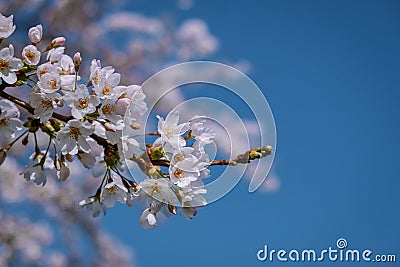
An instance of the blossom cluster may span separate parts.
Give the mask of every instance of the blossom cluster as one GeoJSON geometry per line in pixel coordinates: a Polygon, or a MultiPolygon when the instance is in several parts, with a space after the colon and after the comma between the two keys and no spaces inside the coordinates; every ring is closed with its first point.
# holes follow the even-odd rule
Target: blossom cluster
{"type": "MultiPolygon", "coordinates": [[[[44,186],[50,173],[54,172],[60,181],[65,181],[70,175],[70,164],[78,159],[84,167],[91,169],[94,177],[102,177],[97,192],[78,204],[91,210],[94,217],[114,206],[116,201],[131,206],[137,201],[145,201],[148,205],[140,219],[140,224],[146,228],[156,227],[158,213],[166,215],[177,214],[177,207],[181,206],[181,213],[190,220],[198,213],[196,207],[206,206],[203,178],[209,177],[210,160],[204,147],[212,142],[215,134],[199,117],[180,124],[178,112],[171,112],[166,118],[158,117],[158,138],[151,144],[141,144],[136,138],[138,131],[142,126],[141,119],[147,110],[144,93],[140,85],[120,85],[121,75],[111,66],[102,66],[100,60],[92,59],[90,66],[90,75],[86,80],[79,75],[83,57],[77,52],[72,57],[66,54],[65,37],[56,37],[48,44],[42,44],[43,28],[40,24],[29,29],[28,34],[30,44],[24,47],[20,57],[16,56],[13,44],[0,48],[0,77],[1,95],[5,98],[0,100],[0,136],[3,146],[0,150],[0,165],[4,162],[10,149],[20,139],[25,146],[34,137],[34,150],[24,171],[21,172],[25,179],[44,186]],[[32,90],[27,103],[11,95],[13,90],[4,91],[7,87],[29,86],[32,90]],[[128,177],[128,166],[135,161],[145,174],[147,178],[138,183],[128,177]],[[39,133],[44,133],[48,140],[47,146],[41,147],[37,141],[39,133]],[[28,110],[32,114],[26,118],[22,118],[17,105],[28,110]],[[155,162],[163,162],[163,169],[155,162]]],[[[0,14],[0,44],[14,32],[13,17],[0,14]]]]}

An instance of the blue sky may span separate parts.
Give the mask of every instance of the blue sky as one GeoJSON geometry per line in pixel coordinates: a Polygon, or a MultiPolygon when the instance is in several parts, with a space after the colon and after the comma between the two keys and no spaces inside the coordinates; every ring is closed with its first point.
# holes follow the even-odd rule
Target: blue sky
{"type": "MultiPolygon", "coordinates": [[[[221,45],[217,57],[233,59],[248,59],[252,65],[250,76],[264,92],[275,116],[278,140],[275,169],[282,182],[280,190],[272,194],[258,192],[251,194],[247,192],[248,182],[242,180],[236,188],[222,199],[201,210],[194,220],[186,221],[183,216],[176,216],[159,224],[155,230],[143,230],[138,223],[141,209],[128,209],[120,205],[109,212],[102,222],[117,237],[132,248],[138,266],[261,266],[273,263],[257,261],[256,252],[266,244],[275,249],[324,249],[330,246],[334,247],[337,239],[343,237],[347,239],[350,248],[370,249],[377,253],[395,254],[400,261],[400,238],[398,205],[400,201],[398,152],[400,148],[399,106],[400,94],[400,1],[285,1],[249,1],[196,1],[193,8],[184,12],[177,9],[174,1],[141,1],[135,6],[136,10],[148,15],[172,14],[179,22],[192,16],[203,19],[208,23],[211,32],[219,38],[221,45]]],[[[326,261],[315,265],[321,266],[344,265],[326,261]]],[[[396,266],[389,263],[379,265],[375,262],[374,266],[396,266]]],[[[274,262],[274,266],[292,265],[274,262]]],[[[298,266],[309,266],[308,262],[298,266]]]]}

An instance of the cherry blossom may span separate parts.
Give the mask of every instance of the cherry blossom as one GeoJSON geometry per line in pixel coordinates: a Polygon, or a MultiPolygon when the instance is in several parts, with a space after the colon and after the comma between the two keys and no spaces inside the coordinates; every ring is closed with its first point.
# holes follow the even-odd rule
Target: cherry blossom
{"type": "Polygon", "coordinates": [[[2,99],[0,101],[0,135],[2,135],[8,138],[14,138],[15,134],[15,132],[22,129],[22,123],[19,118],[20,113],[18,109],[15,105],[15,104],[8,100],[2,99]]]}
{"type": "Polygon", "coordinates": [[[81,150],[86,153],[91,151],[90,146],[86,139],[90,135],[92,134],[94,130],[91,124],[87,122],[81,123],[78,119],[73,119],[68,122],[63,128],[63,129],[58,132],[57,137],[58,145],[60,148],[63,155],[67,154],[74,155],[78,153],[78,150],[81,150]]]}
{"type": "Polygon", "coordinates": [[[30,102],[31,106],[35,109],[34,114],[35,118],[40,118],[40,121],[43,123],[50,119],[53,114],[53,111],[58,107],[57,102],[58,104],[60,97],[61,99],[61,95],[57,93],[51,93],[47,94],[41,93],[32,93],[30,96],[30,102]]]}
{"type": "Polygon", "coordinates": [[[14,56],[14,48],[12,44],[10,44],[9,47],[4,48],[0,50],[0,78],[2,78],[6,83],[10,84],[14,84],[17,80],[17,76],[15,72],[21,69],[23,65],[22,61],[14,56]]]}
{"type": "Polygon", "coordinates": [[[96,111],[96,106],[99,105],[100,101],[97,96],[93,95],[89,95],[88,90],[85,85],[81,84],[77,88],[74,92],[67,92],[64,99],[67,104],[71,109],[72,116],[77,119],[81,119],[87,114],[92,113],[96,111]]]}
{"type": "Polygon", "coordinates": [[[22,52],[22,55],[27,64],[32,65],[36,65],[39,63],[41,54],[37,48],[33,45],[29,45],[25,47],[22,52]]]}
{"type": "Polygon", "coordinates": [[[17,26],[13,25],[13,15],[6,17],[0,13],[0,40],[8,37],[15,31],[16,27],[17,26]]]}

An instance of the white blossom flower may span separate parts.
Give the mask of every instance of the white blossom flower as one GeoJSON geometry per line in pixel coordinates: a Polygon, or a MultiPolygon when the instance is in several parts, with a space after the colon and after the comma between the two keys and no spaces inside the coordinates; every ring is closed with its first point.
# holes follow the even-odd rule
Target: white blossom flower
{"type": "Polygon", "coordinates": [[[156,217],[156,213],[150,210],[152,209],[148,208],[144,210],[140,218],[140,225],[146,229],[152,228],[156,227],[157,223],[156,217]]]}
{"type": "Polygon", "coordinates": [[[89,95],[89,92],[85,85],[82,84],[78,86],[75,92],[67,92],[64,99],[68,106],[71,107],[71,113],[74,118],[79,119],[83,118],[87,114],[92,113],[96,111],[96,106],[100,104],[100,101],[98,97],[94,95],[89,95]]]}
{"type": "Polygon", "coordinates": [[[205,120],[196,118],[192,118],[194,119],[190,120],[190,128],[192,131],[192,135],[195,136],[196,140],[198,140],[204,143],[208,143],[212,141],[212,138],[213,140],[215,136],[215,132],[212,129],[205,127],[205,120]]]}
{"type": "Polygon", "coordinates": [[[169,171],[171,182],[175,184],[179,187],[185,187],[189,186],[192,182],[197,180],[200,175],[198,166],[199,162],[195,156],[191,154],[194,150],[193,148],[189,147],[184,147],[178,151],[173,155],[169,169],[169,171]]]}
{"type": "Polygon", "coordinates": [[[31,105],[34,109],[34,117],[36,118],[40,118],[41,123],[43,123],[47,121],[51,118],[52,115],[54,110],[58,107],[57,102],[58,104],[58,100],[62,97],[57,93],[51,93],[47,94],[41,93],[32,93],[30,96],[30,103],[31,105]]]}
{"type": "Polygon", "coordinates": [[[120,81],[121,75],[118,73],[110,73],[110,71],[105,71],[104,74],[98,74],[99,76],[97,77],[103,77],[100,83],[95,84],[97,85],[94,89],[95,93],[102,99],[107,98],[112,98],[116,96],[119,92],[118,88],[117,87],[120,81]]]}
{"type": "Polygon", "coordinates": [[[74,90],[76,82],[76,81],[80,79],[79,75],[77,78],[75,75],[60,75],[60,78],[61,82],[60,86],[62,90],[70,91],[74,90]]]}
{"type": "Polygon", "coordinates": [[[59,71],[57,67],[49,62],[46,62],[46,63],[39,65],[37,69],[37,76],[39,80],[43,75],[47,73],[54,74],[59,74],[59,71]]]}
{"type": "Polygon", "coordinates": [[[147,179],[143,180],[139,185],[141,195],[142,194],[144,190],[144,193],[152,198],[164,203],[177,203],[178,201],[177,197],[173,190],[172,189],[172,185],[171,183],[168,179],[162,178],[158,179],[147,179]]]}
{"type": "Polygon", "coordinates": [[[206,205],[207,205],[207,201],[205,199],[202,195],[206,194],[207,190],[204,188],[198,187],[200,188],[195,187],[197,188],[184,188],[182,192],[182,203],[181,203],[183,207],[202,207],[206,205]]]}
{"type": "Polygon", "coordinates": [[[111,181],[107,183],[104,187],[101,192],[100,198],[102,203],[108,208],[110,208],[114,206],[116,201],[123,203],[126,203],[128,195],[128,190],[122,182],[122,181],[121,177],[114,173],[112,173],[110,177],[111,181]]]}
{"type": "Polygon", "coordinates": [[[66,124],[63,129],[58,132],[57,137],[58,145],[60,148],[63,155],[67,154],[74,155],[78,153],[78,150],[81,150],[86,153],[90,152],[91,148],[89,144],[86,139],[90,135],[92,134],[94,130],[92,126],[89,122],[85,121],[83,123],[76,119],[72,119],[66,124]]]}
{"type": "Polygon", "coordinates": [[[68,75],[74,73],[74,63],[71,57],[67,55],[62,55],[61,59],[59,63],[59,67],[61,68],[61,72],[60,74],[64,75],[68,75]]]}
{"type": "Polygon", "coordinates": [[[6,17],[0,13],[0,39],[4,39],[8,37],[15,31],[16,27],[17,26],[13,25],[13,15],[6,17]]]}
{"type": "Polygon", "coordinates": [[[56,47],[58,48],[54,48],[48,51],[47,57],[47,61],[51,62],[52,63],[60,62],[64,54],[65,47],[56,47]]]}
{"type": "Polygon", "coordinates": [[[40,78],[38,83],[37,84],[42,93],[52,93],[57,91],[60,90],[61,84],[61,80],[59,74],[55,73],[44,73],[40,78]]]}
{"type": "Polygon", "coordinates": [[[120,79],[120,74],[112,76],[113,72],[114,74],[114,69],[110,66],[108,66],[101,68],[101,65],[100,60],[93,59],[91,63],[90,70],[90,79],[95,89],[96,94],[101,94],[104,96],[115,97],[112,95],[110,95],[112,90],[112,85],[116,84],[117,85],[118,84],[120,79]],[[106,87],[103,93],[104,86],[107,84],[111,87],[106,87]],[[110,81],[107,83],[107,78],[110,78],[110,81]]]}
{"type": "Polygon", "coordinates": [[[5,99],[1,99],[0,102],[0,135],[2,135],[6,137],[7,138],[14,138],[15,136],[15,132],[22,129],[22,123],[19,118],[20,113],[18,109],[15,104],[10,101],[5,99]]]}
{"type": "Polygon", "coordinates": [[[118,151],[120,151],[120,153],[123,153],[124,157],[121,158],[123,158],[130,159],[134,153],[136,153],[140,148],[140,144],[137,140],[133,138],[128,135],[123,135],[125,136],[121,136],[118,141],[118,151]]]}
{"type": "Polygon", "coordinates": [[[163,148],[166,153],[172,153],[176,150],[181,148],[185,146],[186,142],[182,136],[185,132],[189,130],[189,123],[178,124],[179,120],[179,113],[176,111],[168,114],[165,120],[162,117],[158,116],[157,117],[159,121],[158,124],[158,131],[162,137],[156,139],[155,144],[162,144],[163,148]]]}
{"type": "Polygon", "coordinates": [[[40,42],[42,39],[43,32],[43,28],[41,24],[38,25],[34,27],[31,27],[28,32],[28,36],[32,44],[36,44],[40,42]]]}
{"type": "Polygon", "coordinates": [[[41,54],[39,50],[33,45],[29,45],[25,47],[22,52],[22,55],[26,62],[27,63],[30,65],[36,65],[39,63],[41,54]]]}
{"type": "Polygon", "coordinates": [[[92,211],[92,216],[95,217],[99,216],[100,212],[103,211],[104,216],[106,213],[106,207],[101,203],[99,198],[95,196],[93,196],[79,202],[79,204],[81,207],[85,207],[89,210],[92,211]]]}
{"type": "Polygon", "coordinates": [[[10,43],[9,47],[4,48],[0,50],[0,78],[2,78],[5,82],[9,84],[13,84],[17,81],[17,77],[15,71],[17,71],[21,69],[23,65],[22,61],[19,59],[14,57],[14,49],[12,45],[10,43]]]}
{"type": "Polygon", "coordinates": [[[119,86],[114,88],[121,93],[118,98],[117,105],[118,112],[123,115],[125,114],[128,107],[130,111],[129,117],[137,119],[144,114],[147,110],[147,105],[144,100],[146,96],[143,92],[142,87],[138,85],[131,85],[129,86],[119,86]]]}
{"type": "MultiPolygon", "coordinates": [[[[122,136],[122,132],[121,130],[109,131],[111,130],[106,130],[105,135],[106,133],[106,138],[111,144],[115,144],[119,143],[120,140],[122,136]]],[[[122,121],[121,119],[121,124],[118,125],[122,126],[117,128],[122,128],[123,126],[122,121]]],[[[108,122],[107,124],[109,124],[108,122]]]]}
{"type": "MultiPolygon", "coordinates": [[[[89,168],[95,166],[96,161],[96,157],[100,157],[103,153],[103,147],[98,144],[95,140],[91,138],[87,138],[86,140],[89,144],[91,148],[91,151],[88,153],[78,152],[77,156],[80,161],[85,168],[89,168]]],[[[93,167],[92,171],[94,169],[93,167]]],[[[105,171],[104,169],[104,171],[103,174],[105,171]]]]}
{"type": "Polygon", "coordinates": [[[24,178],[28,181],[32,181],[36,184],[38,185],[42,184],[43,186],[45,185],[47,181],[45,169],[52,169],[54,168],[53,161],[50,157],[46,157],[46,158],[43,162],[44,151],[43,151],[39,153],[34,153],[30,156],[28,164],[23,172],[19,173],[24,175],[24,178]]]}
{"type": "Polygon", "coordinates": [[[98,111],[101,118],[108,120],[114,123],[119,124],[123,122],[123,118],[122,115],[117,112],[117,102],[116,104],[117,99],[114,99],[108,98],[104,100],[101,106],[98,111]]]}

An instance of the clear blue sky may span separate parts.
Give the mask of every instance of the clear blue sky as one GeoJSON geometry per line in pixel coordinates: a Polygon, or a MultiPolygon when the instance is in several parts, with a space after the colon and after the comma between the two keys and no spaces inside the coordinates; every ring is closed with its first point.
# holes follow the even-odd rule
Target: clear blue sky
{"type": "MultiPolygon", "coordinates": [[[[400,1],[343,0],[329,1],[201,1],[197,0],[193,9],[183,12],[176,8],[175,1],[142,1],[132,6],[139,12],[150,15],[173,14],[179,22],[189,17],[198,17],[209,23],[210,31],[220,39],[221,47],[218,56],[222,58],[248,59],[253,67],[250,76],[265,93],[276,119],[278,146],[276,153],[276,171],[282,182],[280,190],[273,194],[247,192],[248,183],[243,181],[227,196],[200,211],[194,220],[186,221],[183,216],[173,217],[153,230],[143,230],[138,223],[141,209],[128,209],[119,205],[108,213],[102,220],[106,227],[134,251],[138,266],[273,266],[292,265],[256,261],[256,252],[266,244],[275,249],[323,249],[335,245],[337,238],[346,237],[350,248],[370,249],[377,253],[393,253],[400,260],[399,170],[400,132],[399,122],[400,76],[400,1]]],[[[334,263],[335,266],[360,266],[356,264],[334,263]]],[[[375,262],[374,266],[396,266],[389,263],[380,265],[375,262]]],[[[327,261],[315,266],[331,266],[327,261]]],[[[297,266],[310,266],[309,262],[297,266]]]]}

